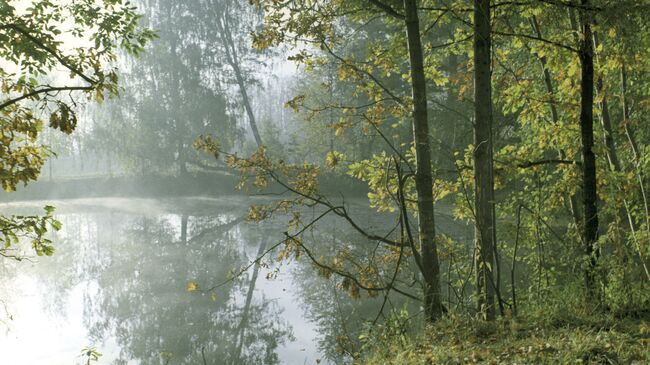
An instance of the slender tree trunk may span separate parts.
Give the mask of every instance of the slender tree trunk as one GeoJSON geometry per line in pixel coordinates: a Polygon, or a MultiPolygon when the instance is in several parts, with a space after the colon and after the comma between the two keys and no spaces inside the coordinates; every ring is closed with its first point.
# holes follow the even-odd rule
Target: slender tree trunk
{"type": "Polygon", "coordinates": [[[178,153],[179,175],[182,176],[186,176],[188,172],[187,167],[187,163],[185,155],[184,145],[182,141],[178,141],[178,153]]]}
{"type": "MultiPolygon", "coordinates": [[[[179,169],[179,175],[182,176],[187,173],[187,168],[185,162],[185,154],[183,141],[185,129],[182,125],[181,118],[185,117],[181,111],[182,104],[181,87],[182,87],[176,70],[172,70],[170,77],[172,86],[171,95],[171,103],[172,107],[171,116],[177,140],[177,161],[179,169]]],[[[178,59],[177,50],[177,36],[172,34],[171,43],[170,45],[172,60],[176,61],[178,59]]],[[[168,10],[168,20],[170,23],[173,16],[173,3],[170,3],[168,10]]]]}
{"type": "MultiPolygon", "coordinates": [[[[253,272],[250,280],[245,302],[240,322],[237,327],[235,334],[235,345],[232,360],[232,365],[240,364],[242,360],[241,357],[246,329],[248,325],[250,317],[250,311],[254,292],[259,274],[260,266],[259,262],[256,262],[254,266],[253,272]]],[[[256,259],[261,257],[266,249],[267,243],[266,238],[263,238],[258,249],[256,259]]]]}
{"type": "Polygon", "coordinates": [[[644,206],[644,208],[646,219],[646,229],[650,229],[650,210],[647,195],[646,195],[644,179],[642,172],[639,166],[641,155],[638,144],[637,144],[634,132],[630,123],[630,111],[627,96],[627,71],[624,61],[621,67],[621,83],[622,93],[621,97],[623,113],[623,124],[625,133],[633,153],[635,167],[637,170],[637,175],[644,206]]]}
{"type": "MultiPolygon", "coordinates": [[[[623,167],[618,157],[618,153],[615,141],[614,129],[613,129],[606,96],[604,94],[604,83],[601,76],[598,76],[597,83],[597,91],[600,96],[601,102],[600,101],[601,116],[600,121],[605,133],[604,139],[608,161],[611,169],[616,172],[623,172],[623,167]]],[[[623,198],[623,206],[619,210],[620,221],[628,221],[634,243],[638,246],[636,235],[638,227],[632,215],[630,204],[627,198],[623,198]]],[[[593,40],[595,49],[598,49],[599,43],[597,33],[593,31],[593,40]]],[[[647,275],[648,273],[647,267],[642,257],[641,250],[639,253],[647,275]]],[[[598,63],[598,54],[594,52],[595,58],[598,63]]]]}
{"type": "Polygon", "coordinates": [[[237,53],[233,39],[225,17],[225,11],[224,14],[220,15],[216,22],[217,30],[222,40],[226,56],[226,60],[233,70],[242,97],[242,101],[248,118],[250,127],[258,147],[263,145],[259,132],[253,109],[251,104],[243,74],[240,67],[237,53]]]}
{"type": "Polygon", "coordinates": [[[638,145],[636,141],[633,129],[631,127],[629,119],[630,112],[629,109],[629,104],[627,98],[627,72],[625,63],[623,60],[622,64],[620,74],[621,72],[621,84],[622,92],[621,99],[623,111],[623,124],[627,139],[632,149],[634,158],[638,161],[640,157],[640,153],[638,145]]]}
{"type": "MultiPolygon", "coordinates": [[[[604,84],[602,76],[598,76],[596,84],[598,95],[599,93],[601,116],[600,121],[605,133],[604,139],[608,161],[611,168],[615,171],[622,171],[622,167],[618,156],[612,124],[607,99],[604,94],[604,84]]],[[[597,33],[593,32],[593,44],[596,50],[599,44],[597,33]]],[[[594,51],[594,56],[598,61],[598,55],[594,51]]]]}
{"type": "Polygon", "coordinates": [[[495,210],[493,168],[492,154],[493,150],[492,119],[491,57],[491,29],[490,0],[474,0],[474,96],[475,102],[474,145],[475,201],[476,227],[476,245],[477,285],[479,310],[487,320],[492,320],[495,316],[494,298],[495,294],[495,285],[493,272],[495,265],[494,255],[496,244],[495,210]]]}
{"type": "MultiPolygon", "coordinates": [[[[595,271],[599,256],[597,244],[599,227],[597,201],[596,161],[593,149],[594,144],[593,123],[594,88],[594,70],[591,15],[583,10],[580,14],[580,25],[582,29],[582,37],[580,46],[579,57],[581,65],[581,101],[580,124],[582,146],[583,168],[583,199],[585,224],[584,225],[584,253],[589,261],[585,270],[585,284],[590,296],[594,297],[596,288],[595,271]]],[[[582,7],[590,7],[590,0],[581,0],[582,7]]]]}
{"type": "MultiPolygon", "coordinates": [[[[629,118],[629,108],[626,93],[627,95],[627,75],[625,65],[623,61],[621,68],[621,81],[622,93],[621,97],[622,101],[623,117],[623,124],[626,136],[633,153],[634,162],[634,166],[639,184],[640,192],[644,208],[646,224],[646,229],[650,231],[650,210],[644,184],[644,179],[642,171],[639,167],[640,159],[640,154],[638,145],[637,145],[633,130],[630,125],[629,118]]],[[[629,220],[632,231],[634,242],[647,278],[650,280],[650,270],[647,265],[646,260],[643,254],[636,236],[634,222],[629,207],[626,201],[627,216],[629,220]]]]}
{"type": "Polygon", "coordinates": [[[181,230],[180,239],[183,244],[187,244],[188,241],[187,236],[188,220],[188,216],[184,213],[181,217],[181,230]]]}
{"type": "Polygon", "coordinates": [[[415,178],[418,204],[419,235],[424,281],[425,314],[428,320],[433,321],[441,317],[443,312],[440,285],[440,270],[435,239],[435,226],[433,196],[432,191],[433,183],[431,163],[431,145],[429,137],[426,84],[424,71],[422,47],[419,26],[419,20],[417,8],[417,0],[404,0],[405,18],[410,65],[412,94],[413,100],[413,132],[416,154],[416,174],[415,178]]]}

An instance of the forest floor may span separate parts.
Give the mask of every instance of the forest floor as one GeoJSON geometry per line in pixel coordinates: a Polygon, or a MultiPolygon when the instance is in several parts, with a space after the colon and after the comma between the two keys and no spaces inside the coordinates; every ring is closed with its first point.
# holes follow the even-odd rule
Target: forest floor
{"type": "Polygon", "coordinates": [[[449,316],[415,335],[389,336],[376,342],[366,344],[369,354],[358,364],[371,365],[398,364],[403,365],[428,364],[640,364],[650,364],[650,310],[622,316],[613,314],[578,314],[562,309],[551,309],[551,313],[541,311],[516,318],[503,318],[490,323],[463,317],[449,316]]]}

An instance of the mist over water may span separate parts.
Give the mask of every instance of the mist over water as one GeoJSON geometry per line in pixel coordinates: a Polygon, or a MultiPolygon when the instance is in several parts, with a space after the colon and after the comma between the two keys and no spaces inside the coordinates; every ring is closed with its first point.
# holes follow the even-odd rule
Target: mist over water
{"type": "MultiPolygon", "coordinates": [[[[273,267],[263,268],[252,283],[254,269],[211,293],[190,293],[185,290],[189,281],[209,286],[225,281],[231,270],[237,270],[254,258],[261,242],[279,241],[277,233],[264,226],[242,222],[247,207],[241,198],[231,201],[205,198],[149,199],[104,198],[49,202],[57,205],[63,229],[56,234],[57,254],[50,258],[40,258],[31,263],[19,263],[21,270],[3,280],[3,295],[6,313],[2,315],[8,329],[2,334],[5,347],[3,358],[13,364],[71,364],[85,346],[96,346],[104,355],[103,360],[112,363],[156,363],[167,357],[184,364],[200,363],[203,356],[214,364],[226,359],[233,364],[266,363],[313,363],[320,357],[316,342],[316,324],[306,319],[300,288],[290,276],[298,268],[296,263],[286,265],[275,279],[269,281],[264,277],[273,267]],[[246,299],[252,289],[252,299],[246,299]],[[33,348],[34,341],[42,345],[33,348]]],[[[4,204],[3,209],[26,211],[43,205],[44,201],[20,204],[4,204]]],[[[5,268],[5,276],[13,271],[5,268]]]]}
{"type": "MultiPolygon", "coordinates": [[[[376,315],[381,301],[375,298],[352,300],[343,293],[336,293],[335,285],[320,276],[307,260],[276,261],[274,253],[268,255],[259,267],[253,266],[229,282],[235,272],[248,265],[266,249],[282,241],[281,220],[253,224],[243,219],[252,200],[243,196],[226,196],[219,198],[197,197],[158,198],[85,198],[61,200],[12,202],[0,204],[3,211],[19,214],[37,213],[44,204],[56,205],[58,218],[64,227],[50,237],[56,242],[56,253],[51,257],[40,257],[21,262],[5,262],[2,268],[4,278],[0,290],[3,301],[2,322],[3,358],[13,364],[81,364],[80,349],[91,346],[101,350],[104,362],[112,364],[157,364],[161,363],[200,364],[205,356],[207,364],[300,364],[329,363],[340,357],[335,340],[343,330],[357,332],[364,321],[376,315]],[[188,282],[198,283],[199,291],[187,292],[188,282]],[[200,291],[223,283],[213,291],[200,291]]],[[[353,232],[333,220],[311,235],[312,242],[319,252],[327,252],[353,232]]]]}

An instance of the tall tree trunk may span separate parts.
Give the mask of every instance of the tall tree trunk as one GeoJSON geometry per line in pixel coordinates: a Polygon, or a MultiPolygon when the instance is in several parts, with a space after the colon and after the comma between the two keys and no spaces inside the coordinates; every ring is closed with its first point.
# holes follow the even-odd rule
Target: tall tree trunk
{"type": "MultiPolygon", "coordinates": [[[[180,76],[176,71],[177,67],[171,71],[170,78],[172,86],[170,98],[171,98],[172,111],[170,112],[177,141],[177,162],[179,170],[179,175],[182,176],[187,173],[184,146],[183,142],[185,131],[181,118],[185,117],[181,111],[182,105],[181,85],[180,76]]],[[[175,63],[178,59],[178,55],[177,44],[179,40],[177,35],[171,33],[171,37],[170,46],[172,59],[175,63]]],[[[168,21],[171,25],[174,14],[173,9],[174,4],[170,3],[168,7],[168,21]]]]}
{"type": "Polygon", "coordinates": [[[495,318],[494,298],[495,294],[495,285],[493,272],[495,265],[494,253],[496,246],[496,238],[493,166],[492,103],[491,72],[491,29],[490,0],[474,0],[474,100],[475,105],[474,136],[475,211],[476,219],[476,255],[478,300],[479,310],[489,321],[495,318]]]}
{"type": "Polygon", "coordinates": [[[231,32],[227,23],[226,12],[225,10],[219,17],[215,23],[224,47],[226,56],[226,60],[233,70],[242,97],[242,101],[248,118],[250,127],[258,147],[262,146],[262,140],[260,136],[254,112],[251,105],[243,73],[240,67],[237,52],[231,32]]]}
{"type": "MultiPolygon", "coordinates": [[[[614,133],[612,126],[607,99],[604,94],[604,82],[601,75],[599,75],[596,82],[597,90],[599,96],[600,102],[599,104],[601,112],[600,119],[601,125],[605,132],[604,139],[608,161],[612,170],[619,172],[623,170],[617,152],[614,133]]],[[[595,31],[592,35],[593,39],[593,46],[597,49],[599,45],[598,37],[595,31]]],[[[599,62],[597,53],[594,52],[595,59],[599,62]]]]}
{"type": "MultiPolygon", "coordinates": [[[[580,13],[580,23],[582,34],[579,55],[581,66],[581,100],[580,123],[583,164],[583,199],[585,224],[584,225],[584,253],[587,257],[588,263],[585,269],[585,285],[590,296],[594,297],[596,288],[595,271],[599,256],[597,245],[599,223],[598,219],[597,196],[596,161],[593,149],[594,142],[593,127],[594,81],[594,70],[591,15],[583,9],[580,13]]],[[[590,0],[580,0],[584,9],[590,6],[590,0]]]]}
{"type": "MultiPolygon", "coordinates": [[[[599,75],[596,83],[599,96],[601,113],[600,120],[605,133],[604,139],[608,161],[611,169],[616,172],[623,172],[623,167],[618,157],[618,153],[616,145],[614,132],[606,96],[604,94],[604,83],[601,75],[599,75]]],[[[619,211],[620,220],[623,221],[627,220],[632,234],[633,240],[637,245],[636,231],[638,230],[638,226],[633,218],[630,203],[627,198],[623,198],[623,206],[619,211]]],[[[593,40],[595,49],[598,49],[599,43],[597,33],[593,31],[593,40]]],[[[593,52],[597,62],[600,63],[597,52],[593,52]]],[[[644,261],[643,264],[646,269],[646,273],[649,273],[644,261]]],[[[625,110],[623,112],[625,120],[625,110]]],[[[639,250],[643,262],[644,260],[639,250]]]]}
{"type": "Polygon", "coordinates": [[[413,135],[416,153],[416,174],[415,178],[418,203],[419,236],[424,280],[425,313],[428,320],[433,321],[441,317],[443,312],[440,285],[440,270],[435,239],[435,223],[432,187],[433,183],[431,163],[431,148],[428,124],[427,97],[422,47],[419,26],[419,20],[417,8],[417,0],[404,0],[405,18],[410,66],[412,94],[413,100],[413,135]]]}

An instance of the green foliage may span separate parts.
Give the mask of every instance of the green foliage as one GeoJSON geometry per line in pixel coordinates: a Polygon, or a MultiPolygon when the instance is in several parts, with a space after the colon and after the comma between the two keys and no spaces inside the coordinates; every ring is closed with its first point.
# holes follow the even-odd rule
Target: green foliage
{"type": "MultiPolygon", "coordinates": [[[[496,240],[495,285],[503,321],[492,325],[475,320],[476,259],[471,240],[441,235],[436,238],[441,264],[440,270],[449,318],[423,333],[423,339],[411,341],[391,316],[384,330],[364,339],[374,354],[367,363],[565,362],[644,362],[648,357],[631,316],[645,316],[648,304],[650,241],[648,127],[648,37],[640,29],[648,30],[648,23],[622,8],[649,9],[647,1],[615,5],[593,0],[594,9],[574,8],[563,3],[500,3],[494,6],[493,31],[494,50],[492,69],[495,149],[493,161],[496,196],[496,240]],[[600,233],[595,256],[598,287],[595,300],[584,290],[583,275],[593,257],[585,255],[581,204],[583,164],[579,118],[581,98],[578,18],[587,14],[595,16],[595,151],[597,162],[600,233]],[[619,316],[633,326],[601,334],[619,316]]],[[[402,248],[414,242],[409,219],[418,215],[413,176],[414,157],[410,121],[412,102],[401,2],[259,0],[253,2],[265,11],[265,25],[252,35],[254,47],[291,46],[291,59],[308,71],[297,87],[296,95],[285,104],[303,120],[305,162],[291,164],[268,156],[263,148],[248,158],[228,156],[229,164],[243,174],[242,186],[260,189],[280,187],[285,194],[280,201],[250,208],[249,218],[259,222],[283,212],[290,217],[282,260],[307,255],[324,279],[340,276],[340,287],[354,297],[383,288],[389,272],[402,279],[413,274],[413,268],[401,268],[402,248]],[[306,222],[304,210],[318,206],[338,216],[379,244],[378,254],[367,261],[348,260],[349,247],[344,243],[327,257],[314,256],[304,235],[321,217],[306,222]],[[324,197],[317,178],[322,173],[347,174],[368,187],[368,206],[395,219],[397,228],[387,234],[363,231],[342,204],[324,197]]],[[[474,73],[471,23],[473,2],[462,0],[444,4],[423,0],[419,4],[434,146],[434,198],[437,209],[470,226],[476,226],[474,153],[480,141],[471,141],[474,73]]],[[[405,256],[417,266],[417,248],[411,248],[405,256]]]]}
{"type": "MultiPolygon", "coordinates": [[[[298,207],[321,205],[322,201],[318,184],[292,185],[293,174],[344,173],[367,184],[369,206],[382,213],[396,213],[402,200],[410,215],[417,215],[417,197],[414,190],[412,139],[409,119],[411,103],[405,35],[399,14],[403,10],[400,2],[384,2],[384,6],[360,1],[255,1],[265,13],[264,26],[253,34],[253,45],[259,48],[290,46],[293,53],[289,58],[309,71],[286,106],[298,113],[305,123],[303,146],[309,154],[304,164],[289,165],[257,153],[250,158],[230,160],[252,186],[263,189],[280,180],[292,197],[279,203],[250,209],[254,220],[264,220],[279,212],[294,214],[295,227],[311,225],[295,217],[298,207]],[[387,14],[385,6],[391,7],[397,14],[387,14]]],[[[495,135],[494,176],[495,180],[498,252],[497,282],[504,311],[516,309],[515,295],[521,302],[540,301],[580,277],[587,264],[581,241],[583,220],[580,205],[582,170],[579,118],[580,100],[577,15],[581,10],[550,3],[506,4],[495,7],[493,34],[496,46],[492,68],[495,135]]],[[[647,60],[638,44],[646,44],[647,38],[630,30],[648,28],[638,16],[622,16],[619,8],[597,0],[596,78],[597,83],[595,133],[602,234],[598,244],[603,259],[598,268],[603,308],[638,308],[645,305],[648,284],[649,232],[647,188],[648,160],[645,94],[647,60]],[[613,167],[607,137],[613,137],[621,167],[613,167]],[[619,100],[623,98],[639,107],[626,109],[619,100]],[[618,121],[612,130],[603,121],[607,118],[618,121]],[[628,72],[628,85],[622,85],[621,72],[628,72]],[[600,18],[604,12],[611,12],[612,16],[600,18]]],[[[465,111],[472,106],[473,73],[471,33],[467,24],[472,24],[472,2],[460,0],[443,5],[427,0],[420,1],[427,83],[428,82],[435,156],[434,199],[444,210],[452,209],[455,220],[475,224],[473,159],[475,144],[468,139],[473,123],[465,111]]],[[[471,312],[473,256],[464,242],[440,235],[439,242],[450,308],[471,312]]],[[[391,236],[396,242],[407,243],[404,233],[391,236]]],[[[305,246],[303,241],[292,238],[290,247],[305,246]]],[[[637,3],[639,9],[649,6],[645,1],[637,3]]]]}
{"type": "Polygon", "coordinates": [[[45,215],[41,216],[0,216],[0,238],[2,241],[2,247],[0,247],[0,256],[20,260],[25,259],[26,253],[20,250],[19,245],[23,240],[30,242],[32,250],[39,256],[51,256],[54,252],[54,247],[52,241],[46,237],[46,233],[51,229],[58,231],[61,227],[61,223],[53,217],[54,207],[50,206],[44,207],[45,215]]]}
{"type": "MultiPolygon", "coordinates": [[[[129,2],[120,0],[102,1],[87,0],[68,2],[58,2],[46,0],[30,3],[1,1],[0,7],[0,59],[3,65],[0,71],[0,181],[5,191],[14,191],[17,185],[36,180],[46,160],[53,152],[38,141],[47,120],[51,128],[70,134],[77,125],[77,110],[84,101],[99,101],[118,95],[117,53],[121,48],[132,54],[139,54],[146,43],[155,37],[153,31],[139,26],[140,16],[129,2]]],[[[45,207],[46,215],[42,217],[0,217],[0,230],[5,244],[1,254],[19,259],[21,254],[14,254],[12,248],[22,238],[30,239],[37,255],[52,255],[53,249],[50,241],[44,237],[49,226],[57,230],[61,225],[52,217],[53,207],[45,207]]]]}
{"type": "Polygon", "coordinates": [[[388,318],[382,323],[374,325],[368,325],[362,333],[358,337],[362,344],[360,353],[356,354],[356,357],[360,357],[364,354],[368,354],[374,351],[383,351],[383,356],[387,356],[395,348],[403,348],[408,346],[414,334],[416,333],[415,328],[410,322],[412,317],[407,310],[403,309],[389,314],[388,318]]]}
{"type": "Polygon", "coordinates": [[[93,362],[98,362],[100,357],[103,355],[99,352],[98,352],[96,348],[92,347],[86,347],[81,350],[81,356],[85,358],[86,362],[86,365],[90,365],[92,361],[93,362]]]}

